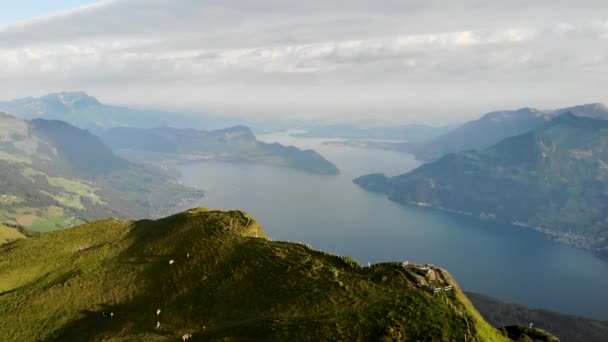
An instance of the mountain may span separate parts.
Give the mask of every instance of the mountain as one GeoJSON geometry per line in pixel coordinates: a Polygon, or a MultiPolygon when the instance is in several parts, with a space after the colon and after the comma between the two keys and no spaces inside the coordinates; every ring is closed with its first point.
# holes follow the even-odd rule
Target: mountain
{"type": "Polygon", "coordinates": [[[608,120],[608,107],[602,104],[595,103],[553,110],[541,110],[529,108],[491,112],[484,115],[480,118],[466,123],[435,136],[424,139],[411,139],[407,141],[397,142],[365,140],[370,138],[359,136],[347,137],[351,140],[343,141],[335,141],[325,142],[329,145],[344,146],[368,149],[375,149],[392,150],[415,155],[418,160],[426,162],[433,161],[447,154],[452,153],[471,150],[483,150],[508,137],[520,134],[543,127],[548,121],[560,115],[568,112],[577,116],[608,120]]]}
{"type": "Polygon", "coordinates": [[[125,107],[107,105],[102,103],[94,97],[84,92],[61,92],[46,95],[38,98],[30,97],[9,101],[0,102],[0,110],[27,120],[39,118],[50,120],[60,120],[96,133],[106,128],[127,126],[147,128],[170,125],[183,128],[190,127],[220,127],[236,123],[239,120],[216,117],[204,114],[177,113],[152,110],[133,109],[125,107]]]}
{"type": "Polygon", "coordinates": [[[604,342],[608,333],[608,321],[601,321],[575,316],[567,315],[551,311],[539,309],[530,309],[517,304],[506,303],[482,294],[472,293],[467,292],[466,294],[476,308],[489,323],[496,327],[500,327],[512,325],[526,326],[531,322],[536,326],[546,329],[559,336],[561,340],[571,342],[604,342]]]}
{"type": "MultiPolygon", "coordinates": [[[[106,340],[175,341],[188,334],[195,340],[356,340],[443,341],[509,341],[501,333],[483,320],[447,271],[431,266],[428,278],[416,273],[420,266],[397,263],[383,263],[364,268],[351,259],[313,250],[305,245],[267,240],[257,221],[243,212],[195,209],[157,221],[123,221],[111,219],[17,241],[0,247],[0,314],[8,319],[0,320],[0,341],[95,341],[106,340]],[[420,283],[449,284],[453,289],[434,294],[432,289],[420,283]]],[[[540,340],[549,341],[554,339],[538,330],[529,334],[543,336],[540,340]]]]}
{"type": "Polygon", "coordinates": [[[593,251],[608,258],[608,121],[576,116],[571,113],[565,113],[546,123],[542,128],[509,138],[481,152],[473,151],[450,154],[403,175],[390,178],[377,174],[357,178],[354,182],[372,191],[385,192],[394,201],[433,207],[479,217],[499,220],[532,227],[567,243],[593,251]]]}
{"type": "Polygon", "coordinates": [[[211,131],[162,127],[149,129],[133,128],[114,128],[101,133],[101,137],[104,142],[118,153],[126,158],[140,162],[162,163],[201,160],[217,160],[233,162],[246,162],[267,164],[297,169],[317,174],[332,175],[338,174],[339,170],[335,165],[313,150],[303,150],[293,147],[287,147],[277,143],[271,144],[258,141],[250,129],[244,126],[236,126],[230,128],[211,131]]]}
{"type": "Polygon", "coordinates": [[[483,149],[492,145],[507,137],[520,134],[533,129],[539,128],[547,121],[549,116],[545,112],[530,108],[525,108],[513,111],[501,111],[488,113],[484,115],[479,119],[468,122],[457,128],[433,140],[425,142],[418,146],[414,147],[416,157],[421,160],[434,160],[448,153],[469,150],[483,149]]]}
{"type": "Polygon", "coordinates": [[[294,133],[292,135],[297,137],[318,138],[334,138],[357,139],[369,139],[396,140],[413,142],[429,140],[449,131],[451,127],[441,127],[439,128],[426,125],[417,124],[382,127],[362,127],[351,125],[341,124],[339,125],[331,125],[307,127],[306,132],[294,133]]]}
{"type": "Polygon", "coordinates": [[[0,114],[0,224],[16,229],[27,228],[36,231],[45,231],[68,227],[88,221],[108,217],[146,217],[166,214],[185,200],[202,196],[201,192],[176,184],[171,177],[158,170],[133,164],[118,157],[96,137],[90,133],[63,122],[37,119],[29,122],[4,114],[0,114]]]}
{"type": "Polygon", "coordinates": [[[89,179],[110,172],[123,169],[130,167],[127,161],[118,157],[106,146],[102,143],[100,139],[89,132],[75,127],[62,121],[36,119],[29,122],[29,126],[33,129],[33,133],[54,147],[58,154],[59,160],[53,157],[53,162],[59,162],[65,166],[61,171],[66,174],[70,174],[89,179]]]}
{"type": "Polygon", "coordinates": [[[520,134],[543,127],[549,120],[565,113],[571,113],[577,116],[588,117],[600,119],[608,119],[608,108],[601,104],[587,104],[561,109],[546,111],[529,108],[515,110],[491,112],[484,115],[479,119],[468,122],[457,128],[441,136],[414,146],[408,146],[400,145],[403,149],[412,151],[419,160],[428,161],[435,160],[449,153],[471,150],[482,150],[495,144],[508,137],[520,134]]]}
{"type": "Polygon", "coordinates": [[[581,105],[549,111],[549,114],[554,117],[558,116],[565,113],[571,113],[577,116],[588,117],[598,119],[608,119],[608,106],[600,103],[594,103],[590,104],[581,105]]]}

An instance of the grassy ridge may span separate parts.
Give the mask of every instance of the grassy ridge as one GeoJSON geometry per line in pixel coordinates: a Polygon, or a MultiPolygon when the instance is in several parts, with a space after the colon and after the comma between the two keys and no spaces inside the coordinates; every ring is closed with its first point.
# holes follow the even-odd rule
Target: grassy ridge
{"type": "Polygon", "coordinates": [[[243,212],[198,209],[156,221],[128,221],[106,220],[11,243],[0,248],[0,316],[12,318],[0,321],[0,340],[141,340],[154,341],[174,340],[186,333],[192,333],[195,340],[254,337],[261,339],[298,340],[403,340],[440,341],[463,340],[466,334],[469,341],[509,341],[483,320],[454,283],[455,291],[434,295],[415,286],[399,263],[388,263],[362,268],[348,259],[313,250],[304,245],[266,240],[257,222],[243,212]],[[103,318],[102,311],[115,313],[115,319],[103,318]],[[161,329],[155,329],[157,320],[161,322],[161,329]],[[158,318],[155,311],[160,308],[162,312],[158,318]]]}

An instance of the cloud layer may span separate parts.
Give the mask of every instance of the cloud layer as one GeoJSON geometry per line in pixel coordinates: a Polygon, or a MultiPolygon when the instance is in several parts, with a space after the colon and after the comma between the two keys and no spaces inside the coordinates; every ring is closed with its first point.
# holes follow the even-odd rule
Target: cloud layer
{"type": "Polygon", "coordinates": [[[475,0],[454,1],[354,0],[267,1],[244,0],[111,0],[45,17],[0,27],[0,72],[2,78],[0,98],[35,95],[51,91],[84,89],[108,102],[169,109],[212,112],[243,116],[259,116],[332,121],[452,122],[466,119],[488,110],[526,106],[553,107],[590,102],[608,102],[608,96],[603,89],[608,72],[608,5],[603,1],[513,1],[496,4],[475,0]]]}

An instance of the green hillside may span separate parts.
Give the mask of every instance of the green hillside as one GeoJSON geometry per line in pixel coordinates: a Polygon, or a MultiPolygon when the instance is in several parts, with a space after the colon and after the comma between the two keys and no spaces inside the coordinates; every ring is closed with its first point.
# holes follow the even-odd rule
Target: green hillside
{"type": "Polygon", "coordinates": [[[0,245],[1,245],[5,243],[24,238],[26,238],[27,237],[18,230],[17,229],[0,225],[0,245]]]}
{"type": "Polygon", "coordinates": [[[165,215],[188,199],[202,196],[201,192],[176,184],[170,176],[158,170],[133,164],[116,156],[97,138],[88,132],[59,121],[36,120],[28,122],[0,113],[0,224],[7,224],[42,232],[73,226],[92,220],[108,217],[144,217],[165,215]]]}
{"type": "Polygon", "coordinates": [[[256,220],[242,212],[197,209],[156,221],[122,221],[111,219],[17,241],[0,247],[0,317],[10,318],[0,320],[0,341],[89,341],[108,340],[177,341],[182,335],[191,333],[194,340],[319,340],[488,341],[509,341],[483,320],[446,271],[434,267],[429,284],[441,281],[453,285],[453,290],[435,294],[419,283],[427,282],[410,267],[395,263],[385,263],[363,268],[351,259],[316,251],[305,245],[267,240],[256,220]],[[113,318],[103,316],[103,312],[115,314],[113,318]]]}
{"type": "Polygon", "coordinates": [[[608,121],[576,116],[566,113],[554,119],[541,128],[524,134],[508,138],[481,152],[471,151],[448,155],[436,161],[422,166],[406,174],[390,178],[377,174],[358,178],[355,182],[367,189],[387,193],[390,198],[399,202],[433,207],[487,219],[494,219],[532,227],[572,245],[592,250],[600,255],[608,256],[608,156],[608,121]]]}

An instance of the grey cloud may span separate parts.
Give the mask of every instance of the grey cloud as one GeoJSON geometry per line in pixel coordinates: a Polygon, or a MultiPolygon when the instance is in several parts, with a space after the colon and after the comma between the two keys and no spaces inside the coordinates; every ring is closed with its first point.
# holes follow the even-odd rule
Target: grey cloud
{"type": "Polygon", "coordinates": [[[607,101],[600,88],[608,69],[608,5],[603,1],[524,1],[494,2],[470,0],[459,1],[349,0],[332,1],[236,0],[119,0],[107,1],[40,19],[34,19],[0,28],[0,73],[5,81],[0,96],[5,98],[66,89],[84,89],[110,102],[177,109],[214,111],[235,115],[255,115],[340,120],[434,121],[462,120],[486,110],[523,106],[554,107],[576,103],[607,101]]]}

